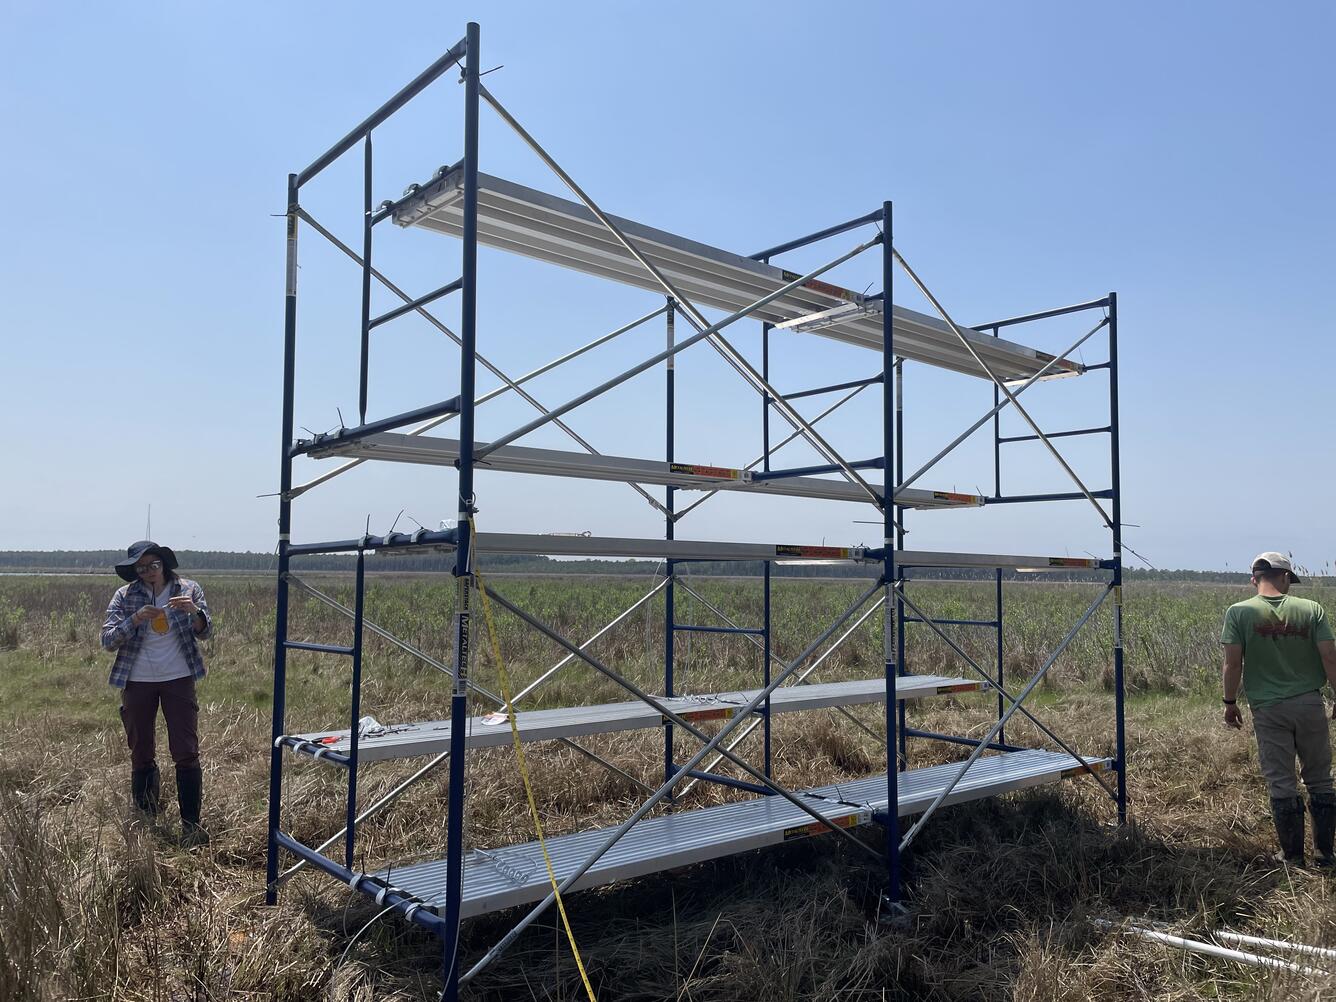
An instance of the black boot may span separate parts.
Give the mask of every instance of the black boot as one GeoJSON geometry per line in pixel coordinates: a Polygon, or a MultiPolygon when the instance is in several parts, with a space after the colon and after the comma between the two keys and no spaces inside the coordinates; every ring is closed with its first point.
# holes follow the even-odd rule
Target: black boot
{"type": "Polygon", "coordinates": [[[1271,798],[1272,813],[1284,862],[1299,866],[1305,865],[1304,848],[1305,842],[1303,801],[1301,797],[1271,798]]]}
{"type": "Polygon", "coordinates": [[[133,804],[138,810],[151,817],[156,816],[160,811],[160,780],[158,767],[154,765],[133,770],[131,786],[133,804]]]}
{"type": "Polygon", "coordinates": [[[200,823],[202,796],[202,769],[198,767],[190,768],[178,768],[176,770],[177,793],[182,825],[182,844],[188,848],[205,844],[210,840],[200,823]]]}
{"type": "Polygon", "coordinates": [[[1309,809],[1312,816],[1315,857],[1315,866],[1326,869],[1336,867],[1336,793],[1328,792],[1310,798],[1309,809]]]}

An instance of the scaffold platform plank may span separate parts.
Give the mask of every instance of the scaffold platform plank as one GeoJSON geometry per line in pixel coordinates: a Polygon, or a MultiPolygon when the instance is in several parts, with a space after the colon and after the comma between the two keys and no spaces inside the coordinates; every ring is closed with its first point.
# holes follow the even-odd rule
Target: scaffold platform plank
{"type": "MultiPolygon", "coordinates": [[[[749,470],[709,465],[648,460],[507,445],[487,454],[474,469],[656,485],[667,485],[689,490],[712,491],[720,490],[870,503],[866,490],[845,480],[802,476],[757,480],[749,470]]],[[[432,465],[453,465],[459,458],[459,440],[386,432],[344,442],[333,436],[327,445],[319,445],[309,452],[313,458],[339,457],[432,465]]],[[[896,494],[896,504],[917,509],[975,507],[983,505],[984,497],[975,494],[906,488],[896,494]]],[[[879,493],[883,487],[873,483],[872,488],[879,493]]]]}
{"type": "MultiPolygon", "coordinates": [[[[787,800],[773,796],[662,816],[638,823],[570,889],[581,890],[827,832],[825,828],[787,800]]],[[[474,849],[465,856],[461,917],[471,917],[540,900],[550,892],[550,883],[537,842],[487,850],[474,849]]],[[[1059,781],[1087,770],[1102,771],[1112,764],[1108,758],[1085,758],[1083,767],[1069,755],[1040,750],[1027,750],[980,758],[947,797],[946,804],[956,804],[1059,781]]],[[[800,795],[835,825],[848,828],[865,824],[888,805],[885,775],[808,790],[800,795]]],[[[960,762],[901,772],[898,781],[898,815],[903,816],[924,811],[960,772],[960,762]]],[[[374,875],[422,899],[431,909],[444,907],[447,863],[443,859],[390,868],[374,875]]],[[[611,835],[613,827],[547,839],[546,844],[558,882],[570,875],[611,835]]]]}
{"type": "MultiPolygon", "coordinates": [[[[523,554],[583,557],[621,557],[634,559],[712,561],[761,561],[809,563],[880,563],[880,551],[868,547],[761,543],[573,535],[482,532],[476,535],[476,550],[481,554],[523,554]]],[[[1000,569],[1040,573],[1102,568],[1109,565],[1100,559],[1051,556],[897,550],[894,559],[899,566],[950,569],[1000,569]]],[[[385,553],[414,552],[408,547],[386,548],[385,553]]],[[[452,550],[452,542],[432,544],[436,549],[452,550]]]]}
{"type": "MultiPolygon", "coordinates": [[[[532,742],[657,727],[666,720],[645,702],[636,701],[517,712],[516,721],[523,741],[532,742]]],[[[886,683],[883,678],[782,686],[771,695],[771,713],[778,713],[885,702],[886,683]]],[[[358,758],[362,763],[437,754],[449,748],[451,725],[447,719],[386,727],[383,733],[359,737],[358,758]]],[[[660,698],[666,707],[690,721],[729,720],[761,691],[754,689],[704,695],[660,698]]],[[[943,695],[986,690],[986,682],[959,678],[908,675],[897,678],[897,697],[901,700],[918,700],[943,695]]],[[[469,718],[465,741],[468,748],[510,745],[512,738],[504,711],[469,718]]],[[[292,735],[286,746],[307,754],[321,749],[346,756],[350,750],[350,731],[343,729],[292,735]]]]}
{"type": "MultiPolygon", "coordinates": [[[[655,292],[664,290],[582,204],[479,172],[478,241],[483,244],[655,292]]],[[[613,215],[612,220],[685,296],[699,305],[735,312],[801,276],[783,269],[613,215]]],[[[807,324],[819,336],[880,351],[882,347],[881,301],[821,280],[812,280],[752,314],[755,319],[797,327],[807,324]]],[[[893,312],[896,355],[978,377],[988,376],[947,323],[931,316],[895,305],[893,312]]],[[[416,226],[460,237],[462,233],[462,167],[456,167],[415,188],[393,208],[394,221],[401,226],[416,226]]],[[[1055,356],[962,327],[972,349],[1004,380],[1025,379],[1043,369],[1055,356]]],[[[1083,373],[1084,366],[1067,360],[1056,362],[1045,378],[1083,373]]]]}

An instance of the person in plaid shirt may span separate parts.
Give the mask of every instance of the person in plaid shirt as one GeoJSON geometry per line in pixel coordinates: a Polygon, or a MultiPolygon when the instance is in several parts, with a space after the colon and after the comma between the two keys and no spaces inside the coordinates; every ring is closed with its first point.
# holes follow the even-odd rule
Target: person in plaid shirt
{"type": "Polygon", "coordinates": [[[193,846],[208,841],[200,822],[202,790],[195,683],[207,673],[197,642],[212,636],[212,620],[200,585],[176,574],[177,560],[171,549],[144,539],[127,548],[127,558],[115,564],[116,573],[129,583],[114,593],[100,634],[103,649],[117,652],[108,683],[121,691],[121,715],[132,759],[131,796],[136,808],[153,817],[160,808],[159,772],[156,764],[155,727],[159,705],[167,726],[169,747],[175,766],[183,842],[193,846]]]}

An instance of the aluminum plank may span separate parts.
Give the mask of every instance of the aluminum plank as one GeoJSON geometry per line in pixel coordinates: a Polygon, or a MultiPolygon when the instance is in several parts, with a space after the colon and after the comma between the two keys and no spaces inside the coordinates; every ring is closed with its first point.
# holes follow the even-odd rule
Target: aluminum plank
{"type": "MultiPolygon", "coordinates": [[[[560,556],[732,561],[823,562],[879,562],[879,558],[862,546],[847,547],[797,544],[772,544],[720,541],[684,540],[478,532],[475,545],[479,553],[534,554],[560,556]]],[[[979,569],[1006,569],[1037,572],[1101,568],[1099,559],[1053,556],[896,550],[895,562],[908,567],[979,569]]],[[[415,552],[403,548],[384,550],[389,554],[415,552]]],[[[440,543],[438,549],[449,550],[452,544],[440,543]]]]}
{"type": "MultiPolygon", "coordinates": [[[[480,172],[478,240],[486,245],[659,293],[663,289],[582,204],[480,172]]],[[[674,284],[698,305],[735,312],[799,277],[778,267],[612,215],[613,221],[674,284]]],[[[851,302],[861,308],[858,315],[820,328],[811,334],[881,351],[880,302],[827,282],[814,280],[754,312],[755,319],[783,324],[851,302]]],[[[987,375],[949,326],[937,318],[898,306],[893,308],[896,353],[903,357],[976,376],[987,375]]],[[[462,168],[443,172],[395,205],[393,218],[399,226],[416,226],[458,237],[462,234],[462,168]]],[[[963,334],[975,351],[1004,380],[1023,379],[1038,372],[1055,356],[964,327],[963,334]]],[[[1052,375],[1084,372],[1080,364],[1064,360],[1053,367],[1052,375]]]]}
{"type": "MultiPolygon", "coordinates": [[[[755,481],[750,470],[709,465],[659,461],[507,445],[488,454],[474,469],[656,485],[668,485],[688,490],[721,490],[870,503],[867,493],[858,485],[842,480],[797,476],[755,481]]],[[[453,466],[459,457],[459,440],[386,432],[340,444],[336,437],[309,453],[314,458],[350,458],[431,465],[453,466]]],[[[896,494],[896,504],[917,509],[982,506],[985,498],[974,494],[906,488],[896,494]]],[[[872,489],[880,493],[882,485],[872,484],[872,489]]]]}
{"type": "MultiPolygon", "coordinates": [[[[523,741],[532,742],[658,727],[665,720],[644,702],[633,701],[517,712],[516,721],[523,741]]],[[[878,678],[779,687],[771,696],[771,713],[778,713],[885,702],[885,679],[878,678]]],[[[385,733],[359,739],[358,758],[363,763],[438,754],[449,747],[451,727],[448,719],[387,726],[385,733]]],[[[669,709],[692,721],[729,719],[759,693],[758,689],[704,695],[660,698],[669,709]]],[[[986,682],[930,675],[899,677],[896,694],[900,700],[916,700],[954,693],[985,690],[986,682]]],[[[513,739],[503,711],[468,718],[466,748],[508,746],[513,739]]],[[[346,755],[350,751],[349,730],[343,729],[292,735],[295,740],[306,743],[306,751],[317,747],[346,755]]]]}
{"type": "MultiPolygon", "coordinates": [[[[616,844],[571,888],[575,891],[755,849],[827,831],[797,807],[775,796],[666,815],[641,822],[616,844]]],[[[475,850],[465,855],[461,915],[466,918],[543,899],[551,887],[537,842],[488,850],[475,850]]],[[[1033,750],[980,758],[951,793],[949,805],[1055,782],[1084,770],[1066,754],[1033,750]]],[[[821,814],[844,828],[864,824],[888,804],[885,775],[813,789],[804,794],[821,814]]],[[[961,770],[959,762],[899,773],[898,815],[922,812],[961,770]]],[[[438,860],[385,869],[374,875],[422,899],[428,908],[444,907],[446,862],[438,860]]],[[[558,881],[573,873],[615,829],[607,828],[548,839],[546,843],[558,881]]],[[[1083,761],[1092,770],[1108,769],[1111,760],[1088,758],[1083,761]]]]}

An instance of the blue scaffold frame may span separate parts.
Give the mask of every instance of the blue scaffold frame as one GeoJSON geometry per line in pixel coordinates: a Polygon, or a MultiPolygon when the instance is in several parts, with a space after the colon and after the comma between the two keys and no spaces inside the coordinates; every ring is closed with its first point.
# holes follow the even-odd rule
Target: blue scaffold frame
{"type": "MultiPolygon", "coordinates": [[[[1006,723],[1020,711],[1109,792],[1120,822],[1127,820],[1118,383],[1117,293],[1077,305],[974,325],[972,331],[999,338],[1005,329],[1060,316],[1103,311],[1094,329],[1049,365],[1060,362],[1102,328],[1107,333],[1108,361],[1080,366],[1080,371],[1108,371],[1108,425],[1044,433],[1014,399],[1043,373],[1038,370],[1016,393],[987,366],[944,310],[938,311],[993,383],[993,409],[907,480],[905,473],[904,358],[897,355],[893,290],[897,266],[938,306],[894,246],[891,201],[869,213],[750,255],[759,263],[869,225],[879,232],[854,252],[881,247],[881,290],[865,299],[880,302],[881,370],[860,378],[780,394],[771,384],[772,320],[761,319],[761,368],[755,369],[720,335],[723,328],[769,301],[764,299],[718,323],[710,325],[480,84],[480,26],[471,22],[459,42],[304,170],[287,176],[284,360],[266,887],[266,904],[276,904],[282,878],[306,865],[321,870],[441,938],[443,999],[456,1001],[461,985],[497,955],[547,904],[538,907],[466,974],[458,956],[463,881],[466,742],[470,690],[492,696],[468,677],[473,639],[475,469],[480,460],[544,423],[554,423],[592,453],[593,449],[559,420],[566,412],[637,372],[665,363],[665,468],[676,469],[676,353],[704,339],[724,357],[761,395],[762,456],[743,472],[756,484],[834,473],[863,488],[880,511],[882,542],[859,557],[879,565],[879,598],[826,653],[831,652],[879,607],[883,618],[884,735],[877,735],[842,707],[833,707],[885,745],[887,808],[871,815],[883,827],[887,901],[897,906],[904,896],[901,858],[913,838],[981,753],[1026,751],[1007,741],[1006,723]],[[664,289],[664,307],[515,381],[503,375],[478,353],[479,113],[484,101],[492,105],[664,289]],[[1005,674],[1003,568],[994,567],[992,619],[933,619],[909,595],[909,569],[932,563],[903,559],[907,513],[901,493],[975,430],[992,422],[993,494],[979,500],[985,504],[1089,501],[1110,532],[1111,558],[1073,563],[1107,572],[1106,588],[1023,691],[1011,694],[1005,674]],[[394,203],[373,204],[373,132],[437,79],[457,66],[463,81],[463,157],[445,171],[462,171],[461,275],[425,295],[410,298],[372,266],[373,230],[394,213],[394,203]],[[298,497],[361,459],[303,485],[293,485],[293,461],[415,424],[415,435],[451,418],[458,418],[456,527],[309,543],[292,540],[292,505],[298,497]],[[304,222],[361,266],[358,425],[332,434],[295,442],[298,232],[304,222]],[[450,676],[449,747],[368,810],[357,811],[364,632],[370,630],[450,676]],[[1106,597],[1112,597],[1115,749],[1113,790],[1069,746],[1021,705],[1058,655],[1106,597]],[[432,902],[355,867],[357,825],[428,772],[449,761],[444,901],[432,902]],[[450,334],[424,307],[456,293],[460,300],[458,393],[437,403],[367,421],[370,332],[382,324],[415,312],[450,334]],[[445,665],[366,621],[366,554],[453,549],[455,590],[451,664],[445,665]],[[910,727],[898,688],[906,672],[906,626],[927,625],[996,691],[996,724],[983,739],[910,727]],[[287,652],[293,650],[350,658],[349,742],[344,752],[316,746],[287,732],[287,652]],[[668,348],[645,364],[560,407],[547,411],[519,384],[661,314],[668,348]],[[312,848],[282,830],[284,751],[308,754],[347,771],[345,829],[322,845],[312,848]],[[319,224],[301,205],[301,189],[360,143],[363,150],[363,229],[360,255],[319,224]],[[908,762],[910,738],[950,743],[972,749],[963,769],[907,832],[900,832],[899,779],[908,762]],[[845,461],[812,426],[866,388],[881,386],[881,456],[845,461]],[[495,442],[477,443],[475,430],[476,390],[477,365],[483,364],[544,415],[495,442]],[[1003,445],[1041,441],[1072,476],[1079,491],[1034,494],[1003,494],[1003,445]],[[350,617],[354,638],[348,646],[290,639],[290,588],[296,584],[350,617]],[[347,609],[294,576],[293,558],[338,552],[355,554],[354,607],[347,609]],[[1109,436],[1110,487],[1091,491],[1068,466],[1049,440],[1090,435],[1109,436]],[[974,662],[942,627],[990,629],[996,640],[991,671],[974,662]],[[782,470],[771,468],[774,452],[801,435],[829,462],[782,470]],[[850,391],[813,421],[800,417],[789,401],[850,391]],[[1003,436],[1000,412],[1010,404],[1027,419],[1033,434],[1003,436]],[[400,297],[402,306],[371,316],[373,278],[400,297]],[[770,419],[777,410],[794,429],[788,439],[774,443],[770,419]],[[885,486],[874,490],[856,471],[883,469],[885,486]],[[683,341],[676,336],[679,317],[695,330],[683,341]],[[281,874],[281,854],[296,856],[297,866],[281,874]],[[341,837],[341,861],[325,853],[341,837]]],[[[674,698],[680,633],[744,637],[761,653],[760,690],[748,708],[684,763],[677,754],[678,731],[706,740],[687,720],[665,708],[662,718],[663,784],[656,790],[565,738],[565,743],[652,793],[644,812],[662,797],[670,802],[699,781],[797,802],[772,776],[772,692],[862,609],[867,594],[795,662],[784,662],[772,651],[773,555],[761,559],[761,625],[736,624],[683,580],[680,569],[694,560],[743,560],[743,556],[676,555],[676,524],[715,492],[679,509],[674,482],[666,480],[662,503],[631,483],[665,517],[663,576],[652,591],[597,634],[605,632],[661,590],[664,596],[662,699],[674,698]],[[681,588],[721,623],[678,622],[681,588]],[[761,766],[753,768],[732,750],[758,726],[762,730],[761,766]],[[750,774],[744,780],[715,771],[725,761],[750,774]]],[[[584,660],[657,709],[659,698],[642,692],[588,654],[497,597],[496,601],[569,649],[565,659],[518,695],[517,701],[574,657],[584,660]]],[[[850,257],[852,253],[786,286],[792,288],[850,257]]],[[[804,805],[817,822],[839,829],[804,805]]]]}

